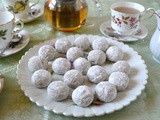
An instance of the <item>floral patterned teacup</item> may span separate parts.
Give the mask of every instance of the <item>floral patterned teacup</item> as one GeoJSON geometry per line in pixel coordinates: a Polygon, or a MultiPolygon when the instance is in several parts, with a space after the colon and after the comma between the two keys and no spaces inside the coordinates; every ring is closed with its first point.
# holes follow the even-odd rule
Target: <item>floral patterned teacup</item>
{"type": "MultiPolygon", "coordinates": [[[[151,9],[145,10],[145,8],[143,6],[137,3],[131,2],[118,2],[113,4],[112,4],[110,8],[111,10],[111,24],[112,28],[124,35],[130,35],[139,29],[140,23],[142,21],[141,17],[143,16],[141,15],[149,11],[151,9]],[[120,8],[119,10],[117,9],[120,8]]],[[[153,17],[153,14],[149,17],[148,17],[149,19],[152,15],[153,17]]]]}
{"type": "Polygon", "coordinates": [[[1,10],[0,15],[0,19],[1,17],[0,24],[0,50],[2,50],[6,48],[6,47],[12,39],[13,35],[17,33],[23,29],[23,22],[22,22],[19,20],[15,21],[14,13],[13,15],[12,13],[7,11],[3,11],[3,13],[1,10]],[[18,24],[22,25],[19,27],[21,28],[14,27],[18,24]]]}
{"type": "Polygon", "coordinates": [[[6,10],[10,11],[15,14],[16,18],[21,19],[26,19],[29,14],[29,13],[31,10],[31,8],[39,3],[39,0],[36,0],[38,1],[30,6],[29,5],[29,0],[2,0],[2,2],[6,10]]]}

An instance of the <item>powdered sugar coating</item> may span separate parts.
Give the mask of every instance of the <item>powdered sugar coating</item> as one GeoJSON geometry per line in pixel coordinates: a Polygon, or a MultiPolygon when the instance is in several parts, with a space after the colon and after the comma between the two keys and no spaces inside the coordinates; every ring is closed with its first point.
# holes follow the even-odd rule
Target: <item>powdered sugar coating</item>
{"type": "Polygon", "coordinates": [[[109,48],[106,52],[108,60],[113,61],[111,62],[116,62],[123,59],[124,55],[123,51],[118,47],[116,46],[113,46],[109,47],[109,48]]]}
{"type": "Polygon", "coordinates": [[[121,72],[115,72],[111,74],[109,78],[109,82],[115,85],[117,89],[117,91],[124,91],[127,87],[129,83],[129,78],[125,73],[121,72]]]}
{"type": "Polygon", "coordinates": [[[42,46],[39,50],[38,53],[40,57],[45,58],[48,60],[50,60],[54,59],[54,58],[56,54],[56,50],[54,49],[55,48],[50,45],[46,45],[42,46]]]}
{"type": "Polygon", "coordinates": [[[84,80],[83,77],[82,73],[80,71],[76,70],[72,69],[74,70],[67,71],[64,76],[64,82],[70,87],[74,89],[79,86],[82,85],[84,80]]]}
{"type": "Polygon", "coordinates": [[[92,43],[92,47],[94,50],[99,49],[97,50],[101,50],[105,52],[106,52],[106,51],[109,47],[107,40],[104,38],[97,38],[99,39],[95,39],[92,43]]]}
{"type": "Polygon", "coordinates": [[[106,59],[106,55],[103,51],[99,50],[93,50],[89,52],[88,57],[87,57],[89,62],[93,65],[101,65],[105,63],[106,59]]]}
{"type": "Polygon", "coordinates": [[[79,48],[80,48],[84,51],[89,49],[91,44],[90,45],[89,39],[85,36],[81,35],[83,36],[78,37],[74,42],[74,45],[79,48]]]}
{"type": "Polygon", "coordinates": [[[99,82],[108,80],[108,75],[106,71],[103,67],[99,66],[93,66],[91,67],[90,67],[87,73],[87,75],[89,79],[89,81],[93,82],[94,83],[99,83],[99,82]]]}
{"type": "Polygon", "coordinates": [[[81,72],[83,73],[81,74],[85,74],[83,75],[87,74],[88,69],[92,66],[91,65],[89,61],[86,59],[81,57],[77,59],[76,59],[73,64],[74,65],[74,69],[79,70],[81,72]]]}
{"type": "Polygon", "coordinates": [[[71,61],[72,62],[74,62],[77,58],[82,57],[83,57],[83,53],[84,54],[82,50],[83,49],[81,49],[77,47],[73,47],[68,50],[66,55],[67,59],[71,61]]]}
{"type": "Polygon", "coordinates": [[[58,74],[62,75],[66,73],[67,71],[71,69],[71,65],[70,61],[65,58],[57,58],[52,64],[52,68],[55,73],[58,74]]]}
{"type": "Polygon", "coordinates": [[[42,88],[47,87],[52,80],[52,76],[51,76],[50,72],[46,71],[48,70],[44,70],[40,69],[42,70],[37,70],[37,71],[33,73],[32,77],[31,78],[33,86],[34,85],[38,88],[42,88]]]}
{"type": "Polygon", "coordinates": [[[93,101],[94,97],[94,93],[93,92],[89,87],[85,86],[80,86],[78,87],[73,91],[72,95],[72,99],[78,106],[85,107],[89,106],[93,101]]]}
{"type": "Polygon", "coordinates": [[[52,99],[56,101],[61,101],[67,99],[67,98],[69,94],[69,88],[64,82],[60,81],[55,81],[50,84],[49,85],[47,88],[47,92],[49,97],[52,99]]]}
{"type": "Polygon", "coordinates": [[[130,74],[131,68],[129,64],[127,63],[129,62],[123,61],[120,61],[116,62],[114,65],[113,63],[112,70],[114,72],[123,72],[127,74],[127,75],[130,74]]]}
{"type": "Polygon", "coordinates": [[[69,50],[68,49],[72,47],[71,42],[66,38],[60,38],[62,39],[58,39],[55,43],[55,47],[57,51],[57,52],[61,53],[65,53],[69,50]]]}
{"type": "Polygon", "coordinates": [[[43,58],[42,58],[39,56],[34,56],[30,58],[28,62],[28,65],[29,71],[33,73],[34,72],[38,70],[42,69],[46,70],[48,67],[48,63],[47,59],[43,58]]]}
{"type": "Polygon", "coordinates": [[[117,95],[117,91],[115,86],[107,81],[103,82],[100,82],[95,88],[96,95],[99,100],[105,102],[110,102],[114,100],[115,99],[117,95]]]}

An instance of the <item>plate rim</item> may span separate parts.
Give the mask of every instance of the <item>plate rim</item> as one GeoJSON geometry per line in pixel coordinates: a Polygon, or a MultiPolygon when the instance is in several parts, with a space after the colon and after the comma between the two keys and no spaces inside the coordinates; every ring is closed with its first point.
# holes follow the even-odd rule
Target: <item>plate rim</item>
{"type": "MultiPolygon", "coordinates": [[[[105,37],[113,39],[113,37],[111,37],[105,34],[102,29],[102,26],[108,22],[112,21],[110,20],[108,20],[100,24],[100,31],[105,37]]],[[[120,39],[121,40],[117,39],[116,38],[117,41],[122,42],[135,42],[141,40],[143,40],[141,39],[143,38],[136,38],[133,40],[129,40],[129,41],[125,39],[124,40],[120,39]]],[[[140,25],[144,27],[145,27],[145,28],[147,31],[144,38],[143,39],[145,38],[146,38],[148,34],[148,30],[146,26],[145,25],[141,23],[140,25]]]]}
{"type": "MultiPolygon", "coordinates": [[[[39,4],[34,5],[37,6],[41,7],[40,8],[40,10],[41,12],[37,14],[38,15],[33,18],[25,18],[27,19],[23,18],[21,19],[24,23],[28,23],[33,21],[37,19],[43,15],[44,14],[44,10],[43,6],[38,3],[39,4]]],[[[29,3],[32,4],[34,3],[29,3]]]]}
{"type": "Polygon", "coordinates": [[[120,43],[120,44],[125,46],[129,48],[133,51],[134,51],[137,56],[141,58],[139,59],[143,62],[142,63],[144,66],[145,78],[144,76],[145,80],[144,78],[145,83],[141,84],[143,86],[140,90],[138,94],[135,95],[133,99],[128,102],[128,104],[124,105],[122,105],[122,107],[118,109],[114,109],[114,110],[108,113],[104,112],[103,114],[96,115],[98,114],[85,115],[87,114],[77,115],[72,114],[74,113],[70,114],[67,114],[63,112],[61,113],[54,111],[56,110],[51,110],[47,109],[44,105],[40,105],[37,101],[33,100],[26,92],[24,88],[22,88],[22,86],[20,82],[19,81],[19,76],[18,76],[20,69],[19,67],[21,62],[22,62],[24,58],[28,52],[37,47],[46,43],[50,41],[56,41],[56,40],[61,38],[70,36],[75,35],[73,36],[80,35],[91,35],[96,36],[103,37],[107,39],[109,39],[103,36],[90,34],[73,34],[71,35],[63,36],[61,37],[53,38],[42,43],[36,45],[31,48],[26,52],[25,53],[21,58],[19,61],[18,66],[17,64],[17,69],[16,74],[17,74],[16,78],[18,79],[18,84],[19,84],[22,91],[24,92],[25,96],[27,96],[30,100],[31,101],[35,103],[37,104],[35,105],[42,107],[46,110],[52,111],[57,114],[61,114],[67,116],[82,117],[86,117],[101,116],[105,114],[109,114],[114,112],[120,110],[129,105],[134,101],[141,95],[143,90],[144,90],[146,85],[148,81],[147,82],[148,78],[148,72],[147,65],[146,65],[144,60],[143,60],[141,55],[139,55],[137,51],[136,51],[131,47],[127,45],[122,42],[118,41],[113,41],[116,42],[120,43]]]}
{"type": "Polygon", "coordinates": [[[30,36],[29,32],[23,29],[23,30],[19,32],[26,32],[25,36],[27,37],[26,42],[27,43],[23,46],[17,51],[10,54],[4,55],[5,56],[0,56],[0,58],[8,57],[9,56],[17,53],[24,49],[28,44],[30,41],[30,36]]]}
{"type": "Polygon", "coordinates": [[[4,78],[1,72],[0,73],[0,84],[3,86],[0,86],[1,87],[0,90],[0,94],[1,94],[4,87],[4,78]]]}

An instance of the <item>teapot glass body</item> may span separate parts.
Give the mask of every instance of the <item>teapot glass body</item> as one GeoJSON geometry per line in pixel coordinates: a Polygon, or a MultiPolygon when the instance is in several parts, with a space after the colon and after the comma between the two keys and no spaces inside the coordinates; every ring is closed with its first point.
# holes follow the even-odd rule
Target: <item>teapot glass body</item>
{"type": "Polygon", "coordinates": [[[45,17],[48,22],[53,28],[63,31],[72,31],[77,29],[80,28],[85,21],[87,16],[88,10],[88,6],[85,0],[47,0],[44,7],[45,17]]]}

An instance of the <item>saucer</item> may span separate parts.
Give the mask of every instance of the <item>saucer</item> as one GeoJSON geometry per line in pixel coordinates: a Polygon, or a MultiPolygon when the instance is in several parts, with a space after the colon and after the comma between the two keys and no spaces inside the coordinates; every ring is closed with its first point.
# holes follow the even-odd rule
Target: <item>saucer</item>
{"type": "Polygon", "coordinates": [[[137,41],[141,39],[143,39],[147,36],[148,32],[148,30],[145,26],[141,24],[140,27],[140,29],[135,32],[131,35],[125,36],[126,35],[122,35],[111,27],[111,21],[109,21],[102,23],[100,26],[100,30],[102,34],[108,37],[112,37],[112,39],[124,42],[128,42],[137,41]],[[113,35],[115,34],[120,34],[118,35],[113,35]]]}
{"type": "MultiPolygon", "coordinates": [[[[8,56],[16,53],[20,51],[24,48],[25,48],[27,44],[28,44],[30,40],[30,36],[28,32],[24,30],[23,30],[19,32],[20,36],[22,36],[22,39],[18,42],[12,42],[12,44],[10,44],[9,48],[6,50],[5,51],[1,57],[0,55],[0,58],[8,56]]],[[[16,39],[12,39],[12,41],[14,40],[16,39]]]]}
{"type": "Polygon", "coordinates": [[[0,92],[1,94],[4,84],[4,78],[0,72],[0,92]]]}
{"type": "MultiPolygon", "coordinates": [[[[33,21],[43,15],[44,11],[43,7],[41,5],[37,4],[38,5],[33,6],[31,10],[31,12],[29,12],[27,18],[23,19],[25,18],[20,19],[25,23],[27,23],[33,21]],[[31,13],[32,11],[32,15],[31,13]]],[[[30,7],[32,4],[34,3],[30,3],[30,7]]]]}

